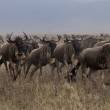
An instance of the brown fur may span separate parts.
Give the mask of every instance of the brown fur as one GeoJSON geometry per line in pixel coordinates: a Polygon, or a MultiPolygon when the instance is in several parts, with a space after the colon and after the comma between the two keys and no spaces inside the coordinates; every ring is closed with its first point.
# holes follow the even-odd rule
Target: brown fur
{"type": "MultiPolygon", "coordinates": [[[[42,76],[42,66],[44,66],[48,64],[51,64],[52,58],[53,57],[52,53],[52,49],[50,48],[52,48],[47,42],[45,45],[40,48],[33,50],[30,54],[27,61],[27,68],[25,76],[25,79],[27,75],[30,68],[32,64],[35,66],[31,73],[31,78],[36,70],[37,71],[38,68],[40,68],[40,72],[42,76]]],[[[56,45],[56,43],[54,44],[53,42],[52,44],[56,45]]]]}
{"type": "MultiPolygon", "coordinates": [[[[67,43],[66,43],[62,45],[60,45],[57,47],[56,48],[54,51],[54,55],[57,68],[57,72],[59,76],[59,70],[61,73],[61,70],[65,65],[67,69],[67,72],[68,74],[75,65],[76,65],[77,57],[81,51],[80,49],[82,48],[81,42],[82,44],[82,40],[77,41],[79,40],[74,41],[76,40],[73,41],[75,42],[67,43]],[[71,64],[71,69],[68,69],[68,64],[71,64]],[[63,63],[62,64],[60,68],[59,67],[59,62],[63,63]]],[[[54,75],[54,67],[52,71],[53,73],[54,75]]]]}
{"type": "Polygon", "coordinates": [[[95,83],[91,77],[91,75],[94,71],[99,70],[106,69],[110,68],[109,66],[110,58],[109,59],[110,55],[110,43],[106,44],[105,44],[101,46],[92,48],[88,48],[82,51],[80,55],[79,56],[79,62],[81,66],[82,71],[82,75],[83,79],[84,79],[86,72],[86,68],[89,67],[90,69],[90,71],[88,75],[87,74],[88,79],[92,81],[94,85],[95,83]]]}
{"type": "Polygon", "coordinates": [[[97,42],[94,46],[94,47],[101,46],[106,43],[110,43],[110,41],[101,41],[97,42]]]}

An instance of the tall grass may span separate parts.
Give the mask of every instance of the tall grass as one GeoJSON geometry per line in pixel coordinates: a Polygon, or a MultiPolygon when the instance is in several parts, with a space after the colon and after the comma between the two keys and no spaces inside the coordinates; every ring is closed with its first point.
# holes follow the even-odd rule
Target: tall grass
{"type": "MultiPolygon", "coordinates": [[[[54,81],[52,80],[49,67],[47,66],[43,68],[43,74],[42,78],[38,78],[39,71],[37,71],[34,75],[32,80],[29,80],[29,73],[27,79],[24,80],[24,76],[23,72],[22,74],[14,83],[12,80],[7,74],[5,71],[4,65],[3,67],[2,65],[0,72],[0,110],[110,110],[110,87],[108,86],[106,86],[106,90],[105,88],[104,90],[100,79],[96,78],[101,76],[97,73],[99,72],[96,73],[92,76],[95,81],[96,81],[97,85],[97,87],[93,87],[90,81],[87,80],[87,84],[86,87],[84,87],[81,81],[81,76],[80,72],[77,76],[77,82],[75,83],[67,83],[67,82],[63,77],[65,75],[64,70],[62,75],[62,81],[60,81],[58,80],[58,76],[56,72],[54,81]]],[[[110,75],[106,73],[107,79],[110,75]]]]}

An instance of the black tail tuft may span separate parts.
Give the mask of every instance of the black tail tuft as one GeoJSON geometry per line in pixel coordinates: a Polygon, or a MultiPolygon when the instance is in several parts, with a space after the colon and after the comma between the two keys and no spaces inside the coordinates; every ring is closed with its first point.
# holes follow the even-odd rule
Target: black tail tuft
{"type": "Polygon", "coordinates": [[[2,57],[0,60],[0,67],[2,65],[3,61],[2,57]]]}
{"type": "Polygon", "coordinates": [[[76,66],[73,68],[71,72],[73,76],[76,76],[76,69],[77,71],[80,65],[80,62],[78,62],[76,66]]]}

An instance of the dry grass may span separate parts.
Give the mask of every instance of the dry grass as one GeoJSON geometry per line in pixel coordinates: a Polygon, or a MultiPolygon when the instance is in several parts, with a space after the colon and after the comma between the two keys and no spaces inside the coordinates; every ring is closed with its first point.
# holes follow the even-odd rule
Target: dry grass
{"type": "MultiPolygon", "coordinates": [[[[43,68],[43,74],[42,78],[38,79],[39,74],[38,76],[39,71],[35,73],[33,78],[30,82],[29,77],[29,73],[27,79],[23,80],[24,75],[22,72],[22,74],[17,80],[16,82],[13,82],[9,76],[7,74],[3,65],[2,66],[0,72],[0,110],[109,110],[110,108],[110,88],[108,85],[105,91],[101,85],[100,77],[98,80],[95,76],[101,77],[100,76],[100,75],[96,73],[96,75],[93,75],[93,77],[97,83],[97,88],[93,87],[89,81],[87,81],[87,87],[84,87],[82,83],[81,82],[81,78],[79,73],[77,76],[78,83],[68,83],[62,78],[62,82],[60,82],[59,83],[57,73],[55,76],[55,81],[52,81],[49,67],[47,66],[43,68]]],[[[107,78],[109,75],[106,74],[107,78]]],[[[63,73],[65,71],[64,69],[63,73]]]]}

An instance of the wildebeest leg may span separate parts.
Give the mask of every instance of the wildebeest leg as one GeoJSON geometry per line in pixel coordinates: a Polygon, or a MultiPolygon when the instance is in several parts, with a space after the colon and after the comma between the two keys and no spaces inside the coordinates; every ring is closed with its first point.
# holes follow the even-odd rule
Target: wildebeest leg
{"type": "Polygon", "coordinates": [[[90,72],[87,74],[87,78],[94,84],[92,85],[96,85],[96,83],[94,81],[91,77],[92,73],[93,75],[94,70],[90,68],[90,72]]]}
{"type": "Polygon", "coordinates": [[[51,74],[54,81],[54,70],[56,66],[56,63],[55,62],[51,64],[49,64],[51,68],[51,74]]]}
{"type": "Polygon", "coordinates": [[[24,74],[25,74],[26,68],[26,63],[24,63],[21,67],[20,74],[19,72],[19,77],[20,77],[22,69],[23,69],[24,74]]]}
{"type": "Polygon", "coordinates": [[[69,82],[71,82],[71,78],[69,74],[69,69],[68,64],[66,60],[64,60],[64,64],[66,65],[67,73],[68,78],[69,82]]]}
{"type": "Polygon", "coordinates": [[[100,73],[101,77],[102,82],[104,79],[104,73],[106,73],[106,70],[102,70],[101,75],[100,73]]]}
{"type": "Polygon", "coordinates": [[[19,60],[16,65],[16,71],[17,73],[16,78],[17,78],[19,74],[20,77],[21,71],[21,66],[19,60]]]}
{"type": "Polygon", "coordinates": [[[69,68],[68,70],[68,64],[66,60],[64,60],[64,65],[65,65],[68,72],[69,68]]]}
{"type": "Polygon", "coordinates": [[[3,60],[6,70],[7,74],[8,72],[7,61],[3,60]]]}
{"type": "Polygon", "coordinates": [[[30,68],[32,64],[31,62],[27,62],[27,66],[25,74],[25,79],[27,75],[30,68]]]}
{"type": "Polygon", "coordinates": [[[36,72],[39,67],[40,66],[35,66],[30,74],[31,79],[33,75],[35,72],[36,72]]]}
{"type": "Polygon", "coordinates": [[[11,69],[13,72],[13,79],[16,80],[14,68],[14,64],[10,58],[9,60],[11,69]]]}
{"type": "MultiPolygon", "coordinates": [[[[71,74],[70,73],[71,79],[72,82],[73,80],[76,81],[76,77],[77,71],[80,65],[79,61],[76,66],[73,68],[72,69],[70,72],[71,74]]],[[[65,78],[68,78],[68,76],[65,76],[65,78]]]]}
{"type": "Polygon", "coordinates": [[[39,77],[40,76],[42,76],[42,63],[41,61],[39,65],[40,71],[39,77]]]}
{"type": "Polygon", "coordinates": [[[11,78],[13,75],[12,74],[12,70],[10,62],[9,65],[9,69],[11,78]]]}
{"type": "Polygon", "coordinates": [[[104,74],[106,70],[105,71],[105,66],[107,65],[104,64],[100,64],[99,66],[104,69],[102,71],[100,74],[102,82],[104,79],[104,74]]]}
{"type": "Polygon", "coordinates": [[[86,66],[82,64],[81,66],[82,74],[82,80],[85,86],[86,84],[86,66]]]}
{"type": "Polygon", "coordinates": [[[66,64],[62,64],[59,69],[60,71],[60,73],[62,73],[62,69],[65,65],[66,64]]]}
{"type": "Polygon", "coordinates": [[[57,71],[59,79],[60,81],[60,77],[59,68],[59,62],[56,58],[55,61],[57,67],[57,71]]]}
{"type": "Polygon", "coordinates": [[[26,68],[26,64],[27,63],[23,64],[23,69],[25,74],[26,68]]]}

